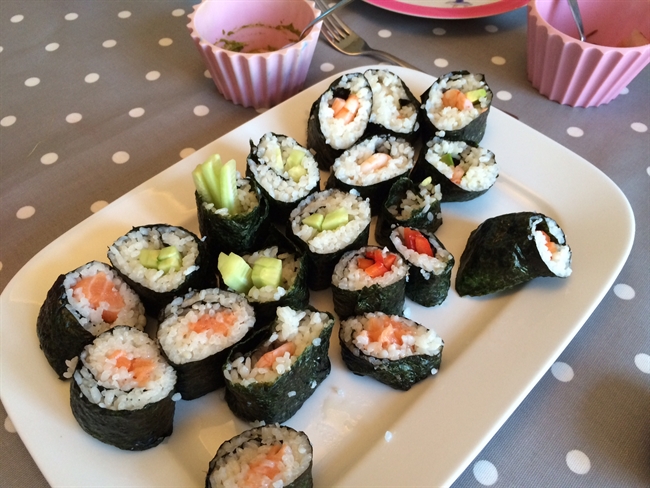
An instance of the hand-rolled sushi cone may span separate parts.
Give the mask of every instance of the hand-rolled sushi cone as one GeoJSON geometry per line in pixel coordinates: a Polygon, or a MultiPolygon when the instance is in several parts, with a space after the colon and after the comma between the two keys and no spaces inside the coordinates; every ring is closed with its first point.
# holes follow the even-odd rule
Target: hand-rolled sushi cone
{"type": "Polygon", "coordinates": [[[306,434],[278,424],[271,424],[245,431],[222,444],[209,464],[206,480],[206,488],[220,488],[228,486],[273,487],[278,486],[290,488],[311,488],[313,484],[312,474],[313,456],[312,446],[306,434]]]}
{"type": "Polygon", "coordinates": [[[97,337],[92,343],[84,348],[71,383],[70,402],[73,415],[83,430],[100,441],[125,450],[145,450],[155,447],[172,434],[175,403],[172,398],[176,381],[176,374],[173,368],[166,363],[155,343],[144,332],[128,327],[115,327],[97,337]]]}
{"type": "Polygon", "coordinates": [[[330,338],[335,321],[331,314],[312,309],[296,310],[289,307],[277,307],[277,318],[270,327],[271,335],[260,345],[256,339],[253,348],[248,349],[246,342],[234,349],[223,369],[226,382],[226,402],[235,415],[246,421],[283,422],[291,418],[314,392],[317,387],[329,374],[331,366],[328,354],[330,338]]]}
{"type": "Polygon", "coordinates": [[[354,315],[361,315],[367,312],[373,312],[380,311],[390,315],[397,315],[403,312],[405,301],[405,293],[408,270],[408,266],[401,256],[376,246],[368,246],[345,253],[335,267],[332,277],[332,295],[335,312],[341,320],[354,315]]]}
{"type": "Polygon", "coordinates": [[[554,220],[540,213],[520,212],[489,218],[471,233],[461,257],[455,283],[456,291],[462,296],[482,296],[509,289],[538,277],[556,277],[565,278],[571,275],[571,249],[566,243],[564,232],[554,220]]]}
{"type": "Polygon", "coordinates": [[[143,330],[146,324],[145,310],[138,296],[110,265],[96,261],[92,261],[64,275],[59,276],[48,292],[45,300],[39,311],[36,326],[40,346],[52,368],[62,380],[71,378],[78,356],[86,345],[90,344],[96,336],[116,325],[130,326],[143,330]]]}
{"type": "Polygon", "coordinates": [[[472,74],[467,71],[454,71],[439,77],[421,96],[421,102],[419,114],[422,137],[426,141],[435,135],[450,140],[457,140],[470,141],[479,144],[485,133],[489,111],[491,106],[493,95],[482,74],[472,74]]]}
{"type": "Polygon", "coordinates": [[[409,227],[433,233],[442,225],[441,201],[442,197],[439,184],[433,184],[432,178],[426,178],[418,184],[410,178],[400,178],[392,185],[386,200],[382,203],[375,228],[375,241],[382,246],[391,246],[390,235],[395,227],[400,226],[409,227]]]}
{"type": "Polygon", "coordinates": [[[350,318],[341,322],[339,337],[343,361],[352,372],[358,375],[371,377],[395,389],[408,390],[415,384],[438,372],[440,367],[442,351],[444,345],[443,341],[434,331],[403,317],[376,312],[350,318]]]}
{"type": "Polygon", "coordinates": [[[177,375],[176,391],[187,401],[200,397],[225,385],[222,370],[231,348],[245,337],[255,324],[255,313],[243,296],[219,289],[206,289],[198,291],[192,291],[183,297],[178,297],[167,306],[157,332],[157,339],[165,357],[176,371],[177,375]]]}
{"type": "Polygon", "coordinates": [[[417,162],[410,177],[416,181],[430,177],[434,185],[439,183],[442,195],[442,202],[463,201],[469,201],[482,195],[494,185],[499,174],[499,169],[494,154],[490,151],[470,141],[451,141],[435,137],[428,141],[417,162]]]}

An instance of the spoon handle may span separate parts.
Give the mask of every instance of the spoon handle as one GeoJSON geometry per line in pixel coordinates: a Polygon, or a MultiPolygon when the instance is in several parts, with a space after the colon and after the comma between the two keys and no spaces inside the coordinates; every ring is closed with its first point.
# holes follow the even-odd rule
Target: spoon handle
{"type": "Polygon", "coordinates": [[[579,7],[577,0],[568,0],[571,12],[573,16],[577,26],[580,39],[583,42],[585,42],[584,28],[582,19],[579,7]]]}

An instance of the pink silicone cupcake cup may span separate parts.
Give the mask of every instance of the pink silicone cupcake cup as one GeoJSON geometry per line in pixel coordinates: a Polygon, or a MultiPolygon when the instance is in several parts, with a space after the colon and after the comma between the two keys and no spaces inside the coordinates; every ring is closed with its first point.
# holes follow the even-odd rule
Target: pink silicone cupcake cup
{"type": "Polygon", "coordinates": [[[608,103],[617,96],[650,61],[650,45],[624,48],[615,47],[634,29],[638,29],[646,38],[650,39],[650,2],[646,0],[579,0],[587,42],[581,42],[566,0],[531,0],[528,6],[527,73],[532,85],[543,95],[562,104],[578,107],[589,107],[608,103]]]}
{"type": "Polygon", "coordinates": [[[227,99],[246,107],[267,108],[275,105],[299,92],[303,87],[320,31],[320,23],[314,26],[309,33],[301,42],[279,49],[297,38],[298,34],[291,34],[287,29],[275,27],[291,25],[298,33],[319,14],[312,1],[300,0],[204,0],[194,7],[194,11],[187,16],[191,20],[187,26],[196,45],[203,57],[218,91],[227,99]],[[237,52],[220,47],[214,43],[223,38],[243,42],[250,49],[264,49],[271,45],[278,50],[257,53],[237,52]]]}

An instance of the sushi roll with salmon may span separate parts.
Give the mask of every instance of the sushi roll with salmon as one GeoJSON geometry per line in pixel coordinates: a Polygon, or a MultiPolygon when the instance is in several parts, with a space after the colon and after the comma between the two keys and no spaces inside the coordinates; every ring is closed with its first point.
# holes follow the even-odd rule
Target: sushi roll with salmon
{"type": "Polygon", "coordinates": [[[210,461],[205,484],[206,488],[265,487],[310,488],[313,484],[312,476],[313,454],[312,446],[306,434],[278,424],[272,424],[248,430],[223,443],[217,451],[214,458],[210,461]]]}
{"type": "Polygon", "coordinates": [[[404,317],[376,312],[350,318],[341,322],[339,336],[343,360],[348,368],[357,375],[369,376],[395,389],[408,390],[416,383],[437,373],[440,367],[442,350],[444,345],[443,340],[432,330],[404,317]]]}
{"type": "Polygon", "coordinates": [[[50,365],[61,379],[71,379],[78,356],[86,345],[90,344],[96,336],[117,325],[128,326],[143,330],[146,324],[145,309],[139,297],[110,265],[96,261],[92,261],[64,275],[59,276],[48,292],[37,318],[36,327],[39,343],[50,365]]]}
{"type": "Polygon", "coordinates": [[[293,416],[313,393],[317,387],[329,374],[331,367],[328,353],[330,338],[334,324],[334,319],[330,314],[312,309],[297,310],[289,307],[278,307],[276,320],[271,324],[270,335],[264,342],[248,350],[245,343],[235,349],[222,370],[226,380],[226,401],[235,415],[247,421],[284,422],[293,416]]]}
{"type": "Polygon", "coordinates": [[[125,450],[139,451],[155,447],[172,434],[175,403],[173,398],[176,381],[176,372],[164,359],[154,341],[145,333],[134,328],[117,326],[101,334],[89,345],[84,348],[71,382],[70,401],[73,415],[83,430],[100,441],[125,450]]]}
{"type": "Polygon", "coordinates": [[[192,400],[224,386],[225,382],[221,370],[232,347],[241,340],[252,330],[255,323],[255,315],[253,309],[243,297],[237,294],[218,289],[206,289],[198,291],[192,291],[183,297],[176,298],[167,306],[157,332],[157,339],[165,357],[177,372],[177,390],[184,400],[192,400]]]}

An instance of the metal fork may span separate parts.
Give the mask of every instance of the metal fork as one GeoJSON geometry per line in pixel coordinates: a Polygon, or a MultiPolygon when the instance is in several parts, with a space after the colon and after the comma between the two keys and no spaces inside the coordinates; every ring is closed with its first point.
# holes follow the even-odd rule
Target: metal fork
{"type": "MultiPolygon", "coordinates": [[[[332,14],[323,20],[321,32],[332,47],[344,54],[353,56],[360,55],[364,55],[374,57],[381,60],[387,61],[400,66],[420,71],[418,68],[403,60],[389,53],[371,48],[361,37],[353,31],[339,18],[334,14],[332,14]]],[[[322,11],[328,8],[322,0],[314,0],[317,7],[322,11]]]]}

